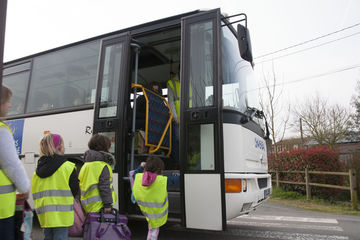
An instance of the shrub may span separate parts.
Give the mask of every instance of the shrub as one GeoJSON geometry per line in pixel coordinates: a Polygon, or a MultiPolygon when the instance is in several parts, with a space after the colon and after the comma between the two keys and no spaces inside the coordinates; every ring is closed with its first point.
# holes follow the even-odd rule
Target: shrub
{"type": "MultiPolygon", "coordinates": [[[[305,171],[306,167],[311,171],[339,172],[344,171],[345,167],[339,160],[339,156],[338,152],[325,146],[314,147],[316,148],[302,149],[293,149],[289,151],[279,153],[276,160],[274,154],[269,155],[269,170],[273,171],[277,170],[282,171],[305,171]]],[[[336,185],[344,185],[345,181],[345,177],[343,176],[318,174],[310,174],[310,183],[318,183],[336,185]]],[[[312,195],[322,197],[335,197],[344,191],[338,189],[318,187],[311,186],[311,191],[312,195]]],[[[301,182],[305,183],[305,173],[280,173],[280,180],[295,182],[301,182]]],[[[281,187],[288,191],[296,191],[302,194],[306,194],[306,189],[305,185],[295,184],[286,184],[281,187]]]]}

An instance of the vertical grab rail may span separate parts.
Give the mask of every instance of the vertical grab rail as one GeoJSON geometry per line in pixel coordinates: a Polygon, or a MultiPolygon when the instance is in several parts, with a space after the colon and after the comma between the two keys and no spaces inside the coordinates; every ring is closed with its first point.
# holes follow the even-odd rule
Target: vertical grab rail
{"type": "MultiPolygon", "coordinates": [[[[130,163],[131,169],[134,169],[134,154],[135,136],[135,132],[136,114],[136,103],[137,91],[137,87],[135,87],[134,90],[133,112],[132,126],[132,130],[131,139],[132,137],[131,146],[131,161],[130,163]]],[[[134,83],[137,84],[138,72],[138,64],[140,48],[141,48],[140,45],[133,43],[131,43],[131,46],[135,48],[135,62],[134,83]]]]}

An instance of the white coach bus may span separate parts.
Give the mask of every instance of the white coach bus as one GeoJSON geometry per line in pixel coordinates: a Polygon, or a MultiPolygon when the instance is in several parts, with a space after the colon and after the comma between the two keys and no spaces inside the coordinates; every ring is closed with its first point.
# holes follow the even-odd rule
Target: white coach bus
{"type": "Polygon", "coordinates": [[[60,133],[64,139],[67,156],[80,166],[90,138],[93,133],[104,133],[112,139],[111,151],[116,159],[114,183],[118,197],[116,205],[120,211],[130,217],[141,216],[139,208],[130,201],[131,192],[128,173],[149,155],[157,155],[163,159],[167,168],[166,174],[180,174],[180,185],[169,188],[169,217],[181,222],[184,227],[196,229],[225,230],[227,220],[252,211],[269,197],[272,189],[270,176],[267,171],[266,132],[263,114],[258,109],[258,98],[253,70],[250,40],[246,25],[246,14],[231,16],[222,15],[219,9],[205,11],[195,11],[151,22],[88,39],[5,63],[3,70],[3,83],[13,90],[12,104],[7,120],[13,131],[19,155],[29,177],[33,175],[39,155],[39,141],[45,132],[60,133]],[[159,82],[166,100],[167,92],[167,82],[175,70],[179,69],[181,86],[180,107],[179,164],[173,164],[174,156],[170,154],[175,140],[171,132],[171,114],[167,108],[164,128],[157,132],[152,128],[157,120],[157,109],[150,98],[159,96],[143,89],[140,85],[145,86],[154,81],[159,82]],[[134,151],[135,122],[134,99],[141,94],[147,95],[146,127],[145,131],[144,151],[134,151]],[[242,22],[234,29],[234,22],[242,22]]]}

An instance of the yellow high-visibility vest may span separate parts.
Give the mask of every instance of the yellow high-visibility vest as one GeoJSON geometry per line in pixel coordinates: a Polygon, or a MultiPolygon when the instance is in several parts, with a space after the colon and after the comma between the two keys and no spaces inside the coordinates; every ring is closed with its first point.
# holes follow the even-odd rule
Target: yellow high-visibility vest
{"type": "Polygon", "coordinates": [[[133,194],[135,199],[143,214],[146,218],[149,224],[153,228],[157,228],[165,224],[167,220],[168,214],[168,205],[167,182],[167,177],[165,176],[158,175],[153,183],[149,186],[142,186],[142,181],[143,173],[136,174],[133,189],[133,194]]]}
{"type": "MultiPolygon", "coordinates": [[[[16,198],[16,190],[15,186],[12,182],[3,171],[4,170],[0,169],[0,219],[3,219],[8,218],[14,216],[15,212],[16,198]]],[[[0,121],[0,127],[3,127],[7,129],[8,129],[11,134],[11,132],[10,128],[4,123],[0,121]]]]}
{"type": "Polygon", "coordinates": [[[35,208],[40,224],[42,228],[59,227],[67,227],[74,224],[74,199],[69,184],[70,177],[75,168],[75,164],[67,161],[61,165],[53,175],[45,178],[40,178],[35,172],[32,179],[32,185],[31,185],[35,208]]]}
{"type": "Polygon", "coordinates": [[[180,83],[177,79],[173,78],[169,80],[168,80],[167,84],[171,89],[174,95],[174,102],[177,118],[180,119],[180,83]]]}
{"type": "Polygon", "coordinates": [[[196,153],[190,158],[189,156],[188,161],[188,166],[189,170],[199,170],[201,169],[196,169],[200,167],[200,158],[201,154],[200,153],[196,153]]]}
{"type": "Polygon", "coordinates": [[[101,208],[103,208],[103,204],[98,187],[99,178],[104,167],[108,168],[110,175],[110,187],[112,190],[112,197],[114,204],[117,198],[112,182],[113,178],[113,173],[110,165],[102,161],[94,161],[92,162],[86,162],[82,167],[79,174],[80,187],[81,191],[81,203],[86,213],[93,212],[100,212],[101,208]]]}
{"type": "MultiPolygon", "coordinates": [[[[168,80],[167,85],[169,89],[170,87],[174,95],[174,102],[176,114],[178,119],[180,119],[180,84],[179,80],[174,77],[173,79],[168,80]]],[[[189,106],[191,109],[192,105],[192,88],[190,85],[189,96],[189,106]]]]}

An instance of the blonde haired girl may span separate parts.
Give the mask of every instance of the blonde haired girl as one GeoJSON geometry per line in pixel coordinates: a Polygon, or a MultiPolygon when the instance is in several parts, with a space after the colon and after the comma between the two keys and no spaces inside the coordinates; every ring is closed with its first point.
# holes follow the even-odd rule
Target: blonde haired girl
{"type": "Polygon", "coordinates": [[[64,155],[65,150],[64,146],[64,142],[61,136],[57,134],[47,134],[41,139],[40,144],[40,156],[52,156],[56,154],[60,155],[64,155]]]}
{"type": "Polygon", "coordinates": [[[40,142],[40,158],[37,165],[36,171],[33,176],[32,183],[32,191],[35,208],[41,226],[44,230],[45,240],[56,239],[68,239],[68,227],[74,225],[74,213],[73,208],[74,196],[79,192],[79,186],[75,164],[70,162],[63,156],[65,151],[63,138],[58,134],[50,134],[52,133],[44,135],[40,142]]]}

